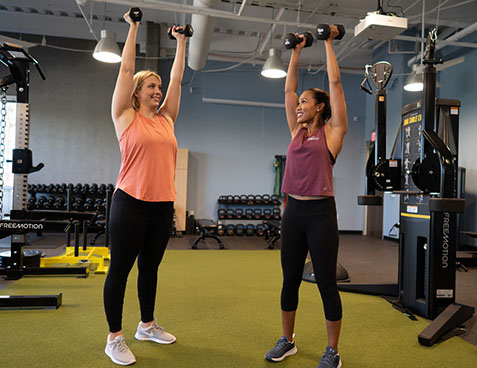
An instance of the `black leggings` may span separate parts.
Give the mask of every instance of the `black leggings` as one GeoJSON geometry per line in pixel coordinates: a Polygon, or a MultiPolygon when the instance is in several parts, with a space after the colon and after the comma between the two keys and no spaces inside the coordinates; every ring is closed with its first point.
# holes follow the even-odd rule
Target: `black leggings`
{"type": "Polygon", "coordinates": [[[283,283],[281,297],[281,307],[283,311],[296,311],[298,303],[299,288],[302,280],[304,265],[308,251],[310,251],[315,276],[324,306],[325,318],[330,321],[337,321],[342,319],[342,305],[336,282],[336,269],[339,240],[335,202],[333,197],[319,200],[299,200],[289,197],[281,224],[281,259],[283,275],[283,283]]]}
{"type": "Polygon", "coordinates": [[[158,267],[162,259],[171,233],[173,217],[173,202],[149,202],[138,200],[118,189],[113,196],[110,214],[111,260],[108,273],[104,287],[104,305],[110,332],[119,332],[122,328],[122,314],[124,297],[128,275],[133,266],[136,259],[138,260],[138,275],[137,286],[142,322],[151,322],[154,318],[154,309],[156,293],[158,267]]]}

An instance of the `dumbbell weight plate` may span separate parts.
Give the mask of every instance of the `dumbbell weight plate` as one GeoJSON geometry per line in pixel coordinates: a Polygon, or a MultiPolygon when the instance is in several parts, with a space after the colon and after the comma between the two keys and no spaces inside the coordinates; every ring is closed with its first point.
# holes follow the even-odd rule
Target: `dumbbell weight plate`
{"type": "Polygon", "coordinates": [[[135,7],[130,9],[129,14],[130,18],[135,22],[140,22],[142,18],[143,13],[142,12],[138,7],[135,7]]]}

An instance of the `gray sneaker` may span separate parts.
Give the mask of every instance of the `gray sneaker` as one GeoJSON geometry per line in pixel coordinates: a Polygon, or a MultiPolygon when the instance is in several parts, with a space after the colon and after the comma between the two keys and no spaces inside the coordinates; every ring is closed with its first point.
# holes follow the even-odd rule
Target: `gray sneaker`
{"type": "Polygon", "coordinates": [[[266,353],[265,358],[270,361],[276,362],[281,361],[286,358],[286,357],[297,353],[297,349],[294,342],[292,343],[283,335],[278,341],[275,346],[275,347],[270,350],[266,353]]]}
{"type": "Polygon", "coordinates": [[[334,349],[329,346],[325,348],[327,349],[326,350],[318,367],[319,368],[339,368],[343,365],[342,364],[340,356],[334,349]]]}
{"type": "Polygon", "coordinates": [[[144,329],[141,322],[139,322],[136,334],[135,333],[135,338],[139,340],[147,340],[162,344],[170,344],[176,341],[176,338],[171,334],[165,331],[163,327],[157,325],[156,321],[153,321],[153,323],[149,328],[144,329]]]}
{"type": "Polygon", "coordinates": [[[132,364],[136,362],[136,360],[133,354],[127,345],[123,336],[118,336],[113,340],[109,342],[109,336],[108,334],[106,347],[105,352],[111,359],[115,363],[119,365],[128,365],[132,364]]]}

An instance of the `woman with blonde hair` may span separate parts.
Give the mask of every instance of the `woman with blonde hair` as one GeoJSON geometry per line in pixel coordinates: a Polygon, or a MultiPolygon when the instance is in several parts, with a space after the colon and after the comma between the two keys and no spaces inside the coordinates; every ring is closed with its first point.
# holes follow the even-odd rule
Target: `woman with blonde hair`
{"type": "Polygon", "coordinates": [[[122,54],[122,60],[112,100],[112,117],[121,152],[121,166],[110,211],[111,259],[109,270],[104,287],[104,304],[109,330],[105,352],[114,363],[121,365],[133,364],[136,360],[126,343],[122,333],[122,314],[124,297],[128,275],[137,258],[138,272],[137,285],[141,316],[135,336],[137,340],[147,340],[162,344],[171,344],[177,339],[157,324],[154,315],[158,268],[164,254],[171,232],[173,220],[175,193],[174,180],[176,163],[177,143],[174,133],[174,123],[178,115],[181,95],[181,85],[185,64],[186,37],[173,26],[172,35],[177,39],[177,48],[170,75],[170,82],[162,104],[162,82],[160,76],[151,71],[145,70],[135,74],[136,40],[139,22],[132,21],[129,10],[123,17],[129,25],[129,30],[122,54]]]}

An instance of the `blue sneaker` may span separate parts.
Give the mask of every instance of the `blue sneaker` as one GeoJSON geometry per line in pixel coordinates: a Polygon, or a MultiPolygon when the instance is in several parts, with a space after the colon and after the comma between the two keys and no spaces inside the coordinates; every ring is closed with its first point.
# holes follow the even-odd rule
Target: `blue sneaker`
{"type": "Polygon", "coordinates": [[[341,361],[340,356],[334,349],[329,346],[325,348],[327,349],[326,350],[318,367],[319,368],[339,368],[343,365],[341,361]]]}
{"type": "MultiPolygon", "coordinates": [[[[274,347],[266,353],[265,358],[269,361],[277,362],[282,360],[289,356],[297,353],[297,349],[295,345],[295,342],[291,343],[285,336],[282,336],[277,342],[274,347]]],[[[294,334],[293,337],[294,339],[294,334]]]]}

